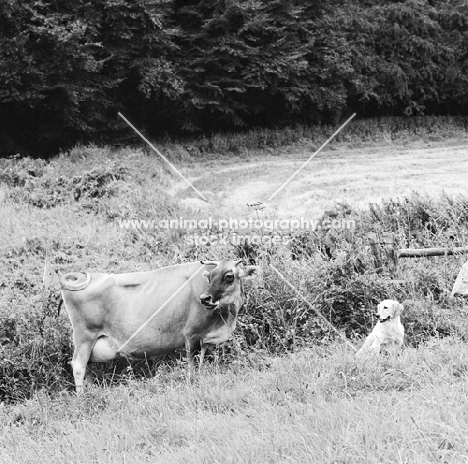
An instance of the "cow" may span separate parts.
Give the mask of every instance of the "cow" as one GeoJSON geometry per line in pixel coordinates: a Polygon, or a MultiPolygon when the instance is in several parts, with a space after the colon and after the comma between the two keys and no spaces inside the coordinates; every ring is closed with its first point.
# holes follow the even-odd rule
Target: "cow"
{"type": "Polygon", "coordinates": [[[213,261],[191,262],[165,267],[152,271],[116,274],[100,273],[68,273],[60,277],[61,291],[64,303],[73,328],[74,354],[71,362],[77,394],[83,391],[88,362],[107,362],[122,356],[130,360],[150,359],[184,347],[187,355],[189,380],[193,378],[193,353],[200,349],[199,365],[202,366],[207,346],[221,344],[229,339],[236,327],[236,319],[245,299],[243,281],[255,276],[260,269],[256,266],[244,266],[243,260],[213,261]]]}

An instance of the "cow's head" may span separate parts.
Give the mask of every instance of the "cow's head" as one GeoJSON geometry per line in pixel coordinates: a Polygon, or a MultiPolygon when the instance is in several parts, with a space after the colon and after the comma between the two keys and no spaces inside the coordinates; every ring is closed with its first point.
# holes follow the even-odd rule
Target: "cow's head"
{"type": "Polygon", "coordinates": [[[381,323],[388,321],[400,315],[403,310],[403,306],[397,301],[391,300],[385,300],[378,304],[378,312],[377,316],[381,323]]]}
{"type": "Polygon", "coordinates": [[[202,264],[215,267],[209,271],[204,271],[204,276],[208,282],[208,290],[200,296],[201,303],[206,309],[211,310],[225,307],[234,304],[237,310],[243,305],[244,299],[243,285],[242,283],[243,279],[249,279],[256,275],[260,269],[258,266],[247,266],[245,267],[241,264],[243,260],[233,261],[229,260],[225,261],[202,261],[202,264]]]}

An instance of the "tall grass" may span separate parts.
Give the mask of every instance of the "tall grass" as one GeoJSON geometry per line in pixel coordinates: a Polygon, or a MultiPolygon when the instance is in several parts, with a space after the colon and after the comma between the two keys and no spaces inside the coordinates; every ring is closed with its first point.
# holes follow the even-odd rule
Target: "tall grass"
{"type": "MultiPolygon", "coordinates": [[[[377,303],[383,298],[394,298],[404,302],[408,344],[415,347],[433,337],[457,336],[464,339],[466,331],[465,304],[461,298],[453,300],[448,298],[450,288],[463,261],[462,257],[401,260],[396,273],[376,271],[367,241],[368,233],[378,231],[394,232],[400,247],[414,246],[465,245],[468,233],[468,202],[467,198],[443,196],[437,199],[416,195],[361,209],[342,204],[325,213],[328,218],[350,218],[356,221],[357,229],[340,231],[330,229],[307,233],[292,233],[288,244],[277,248],[266,246],[235,247],[187,246],[184,241],[184,231],[126,231],[117,226],[118,218],[179,217],[185,211],[168,192],[168,177],[158,160],[137,150],[82,147],[47,162],[28,159],[2,160],[0,164],[1,197],[0,221],[3,225],[0,240],[0,261],[2,272],[0,311],[0,401],[13,402],[26,399],[42,389],[55,392],[72,388],[70,324],[63,310],[58,316],[60,300],[57,278],[53,272],[43,281],[45,258],[49,256],[51,266],[60,273],[75,270],[122,272],[146,270],[178,262],[204,258],[241,257],[264,267],[264,279],[249,288],[246,309],[241,315],[234,343],[228,354],[234,363],[241,353],[284,353],[315,345],[327,345],[336,335],[315,315],[318,310],[354,343],[374,324],[373,314],[377,303]],[[271,267],[278,269],[301,294],[294,292],[271,267]]],[[[155,369],[144,366],[139,372],[153,375],[155,369]]]]}

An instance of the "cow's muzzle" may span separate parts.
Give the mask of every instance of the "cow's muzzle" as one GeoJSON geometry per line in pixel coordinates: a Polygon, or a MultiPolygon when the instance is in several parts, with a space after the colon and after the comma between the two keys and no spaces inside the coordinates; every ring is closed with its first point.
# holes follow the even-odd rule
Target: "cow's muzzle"
{"type": "Polygon", "coordinates": [[[203,306],[207,309],[209,310],[213,310],[217,308],[218,306],[218,304],[213,303],[211,295],[203,294],[200,297],[200,301],[203,306]]]}

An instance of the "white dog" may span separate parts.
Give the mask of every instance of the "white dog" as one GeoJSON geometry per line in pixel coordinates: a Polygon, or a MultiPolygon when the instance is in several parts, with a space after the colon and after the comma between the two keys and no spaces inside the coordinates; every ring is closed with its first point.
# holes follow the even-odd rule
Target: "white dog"
{"type": "Polygon", "coordinates": [[[372,331],[366,339],[364,344],[355,355],[359,357],[367,353],[373,353],[378,354],[382,351],[390,354],[395,353],[399,350],[403,343],[404,337],[404,327],[400,321],[400,315],[404,308],[398,301],[390,300],[383,300],[378,306],[378,314],[379,320],[372,331]]]}

